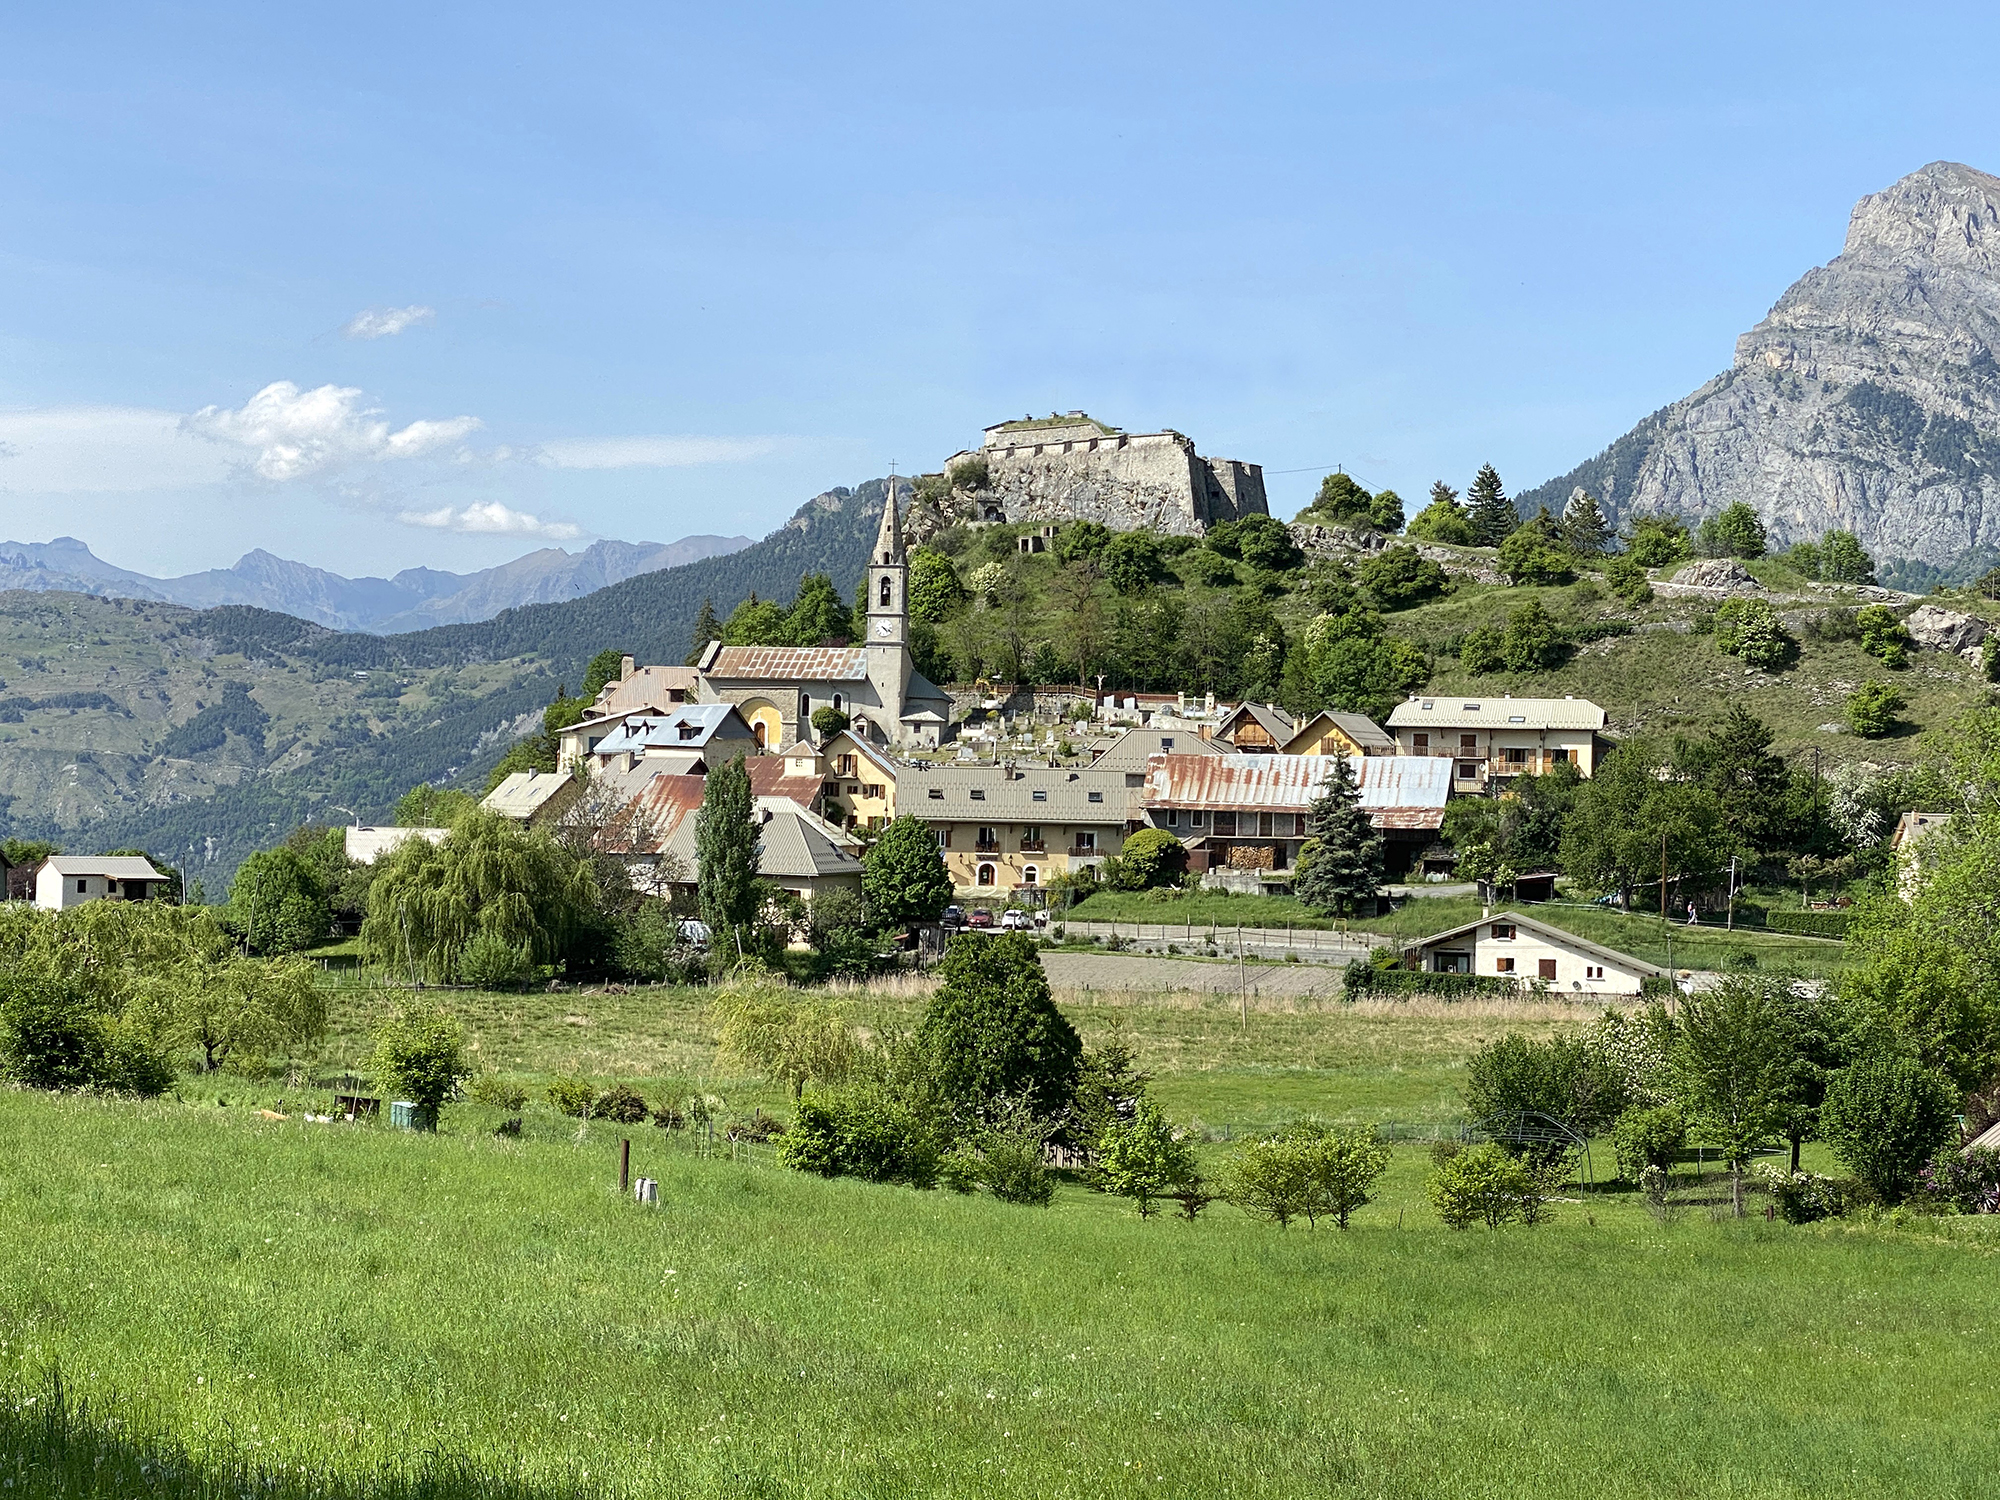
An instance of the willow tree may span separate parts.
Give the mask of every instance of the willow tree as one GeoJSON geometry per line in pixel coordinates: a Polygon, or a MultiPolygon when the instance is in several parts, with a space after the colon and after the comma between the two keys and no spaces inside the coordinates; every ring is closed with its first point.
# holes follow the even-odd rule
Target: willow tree
{"type": "Polygon", "coordinates": [[[585,931],[596,904],[597,886],[593,868],[538,832],[528,831],[481,811],[460,820],[440,844],[412,837],[396,848],[373,883],[360,937],[371,958],[435,982],[453,981],[461,955],[476,936],[492,933],[540,964],[561,961],[585,931]]]}

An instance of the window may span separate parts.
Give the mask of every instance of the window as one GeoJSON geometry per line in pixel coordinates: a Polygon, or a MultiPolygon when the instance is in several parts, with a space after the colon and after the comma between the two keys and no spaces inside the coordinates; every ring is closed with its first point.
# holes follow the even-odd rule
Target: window
{"type": "Polygon", "coordinates": [[[807,694],[801,693],[798,700],[798,717],[802,722],[809,719],[811,709],[810,700],[807,694]]]}
{"type": "Polygon", "coordinates": [[[1464,712],[1479,712],[1482,704],[1476,703],[1466,703],[1461,706],[1464,712]]]}
{"type": "Polygon", "coordinates": [[[1205,827],[1207,815],[1205,810],[1197,809],[1190,812],[1190,826],[1197,829],[1205,827]]]}
{"type": "Polygon", "coordinates": [[[1237,834],[1238,818],[1234,811],[1218,811],[1214,814],[1214,833],[1218,836],[1233,836],[1237,834]]]}
{"type": "Polygon", "coordinates": [[[879,595],[879,602],[881,607],[887,607],[891,605],[892,599],[892,581],[887,575],[880,580],[879,595]]]}
{"type": "Polygon", "coordinates": [[[1031,825],[1023,828],[1021,834],[1022,847],[1040,847],[1043,842],[1043,831],[1041,827],[1031,825]]]}
{"type": "Polygon", "coordinates": [[[842,695],[836,692],[832,697],[831,702],[831,706],[838,712],[844,710],[844,704],[842,695]]]}
{"type": "Polygon", "coordinates": [[[1038,882],[1038,868],[1033,865],[1028,865],[1023,868],[1022,883],[1027,886],[1036,886],[1038,882]]]}
{"type": "Polygon", "coordinates": [[[1602,980],[1604,976],[1603,965],[1586,965],[1585,978],[1591,980],[1602,980]]]}
{"type": "Polygon", "coordinates": [[[859,785],[854,783],[848,783],[845,787],[846,796],[853,797],[859,795],[861,789],[859,785]]]}
{"type": "Polygon", "coordinates": [[[1466,762],[1460,761],[1457,767],[1457,780],[1477,780],[1479,773],[1479,768],[1476,762],[1466,762]]]}
{"type": "Polygon", "coordinates": [[[1273,835],[1273,815],[1268,812],[1258,813],[1258,837],[1269,837],[1273,835]]]}
{"type": "Polygon", "coordinates": [[[988,887],[995,885],[997,880],[997,872],[996,867],[990,864],[980,864],[977,870],[976,882],[979,886],[988,887]]]}
{"type": "Polygon", "coordinates": [[[1172,736],[1163,736],[1160,741],[1160,748],[1163,753],[1171,753],[1174,747],[1175,741],[1172,736]]]}
{"type": "Polygon", "coordinates": [[[977,842],[979,847],[985,849],[997,848],[998,843],[996,831],[993,827],[985,826],[980,826],[977,831],[977,842]]]}
{"type": "Polygon", "coordinates": [[[885,788],[879,784],[863,784],[862,790],[864,795],[870,798],[880,799],[884,796],[885,788]]]}
{"type": "Polygon", "coordinates": [[[1102,803],[1104,799],[1102,791],[1090,791],[1087,795],[1087,800],[1092,803],[1102,803]]]}
{"type": "Polygon", "coordinates": [[[76,882],[76,893],[80,895],[87,893],[87,883],[85,879],[79,878],[76,882]]]}
{"type": "Polygon", "coordinates": [[[1422,709],[1428,711],[1434,709],[1434,700],[1423,700],[1421,705],[1422,709]]]}
{"type": "Polygon", "coordinates": [[[1525,716],[1521,715],[1510,715],[1508,721],[1511,724],[1525,724],[1525,716]]]}
{"type": "Polygon", "coordinates": [[[1513,940],[1516,936],[1516,930],[1514,924],[1500,923],[1493,923],[1490,929],[1490,936],[1495,939],[1504,940],[1513,940]]]}
{"type": "Polygon", "coordinates": [[[927,789],[927,795],[930,800],[944,800],[944,792],[942,788],[934,787],[927,789]]]}
{"type": "Polygon", "coordinates": [[[698,739],[701,733],[700,725],[689,723],[683,723],[678,726],[679,740],[686,741],[698,739]]]}
{"type": "Polygon", "coordinates": [[[981,801],[986,800],[985,788],[973,788],[970,792],[970,800],[981,801]]]}
{"type": "Polygon", "coordinates": [[[1538,977],[1545,981],[1553,981],[1557,979],[1557,960],[1550,958],[1538,959],[1538,977]]]}
{"type": "Polygon", "coordinates": [[[952,846],[952,830],[948,827],[937,828],[938,846],[941,850],[949,850],[952,846]]]}
{"type": "Polygon", "coordinates": [[[836,774],[844,777],[856,775],[856,757],[851,753],[837,756],[835,763],[836,774]]]}
{"type": "Polygon", "coordinates": [[[1514,972],[1515,960],[1511,957],[1496,958],[1496,973],[1503,974],[1510,974],[1514,972]]]}
{"type": "Polygon", "coordinates": [[[1145,783],[1145,777],[1143,773],[1129,773],[1125,773],[1124,784],[1129,788],[1136,788],[1143,787],[1145,783]]]}
{"type": "Polygon", "coordinates": [[[1045,803],[1048,799],[1048,794],[1046,790],[1034,790],[1031,794],[1031,800],[1034,802],[1045,803]]]}
{"type": "Polygon", "coordinates": [[[1529,754],[1525,748],[1509,748],[1506,752],[1507,763],[1511,766],[1525,766],[1529,754]]]}
{"type": "Polygon", "coordinates": [[[1166,815],[1166,825],[1170,828],[1178,828],[1180,824],[1180,810],[1169,808],[1166,815]]]}
{"type": "Polygon", "coordinates": [[[1096,836],[1094,831],[1088,830],[1080,830],[1075,833],[1075,848],[1079,851],[1094,852],[1096,847],[1096,836]]]}
{"type": "Polygon", "coordinates": [[[1460,736],[1460,749],[1462,753],[1476,752],[1478,743],[1476,734],[1467,733],[1460,736]]]}

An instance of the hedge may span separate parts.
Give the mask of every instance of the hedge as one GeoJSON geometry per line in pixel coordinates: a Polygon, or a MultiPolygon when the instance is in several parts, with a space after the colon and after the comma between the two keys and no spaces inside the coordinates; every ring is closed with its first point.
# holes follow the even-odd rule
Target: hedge
{"type": "Polygon", "coordinates": [[[1516,981],[1499,977],[1428,972],[1410,969],[1377,967],[1364,958],[1351,962],[1346,968],[1343,985],[1343,998],[1356,999],[1376,994],[1433,996],[1447,999],[1490,994],[1513,995],[1521,992],[1523,987],[1516,981]]]}
{"type": "Polygon", "coordinates": [[[1773,909],[1766,913],[1764,925],[1768,931],[1810,936],[1842,939],[1846,937],[1851,921],[1851,913],[1844,911],[1818,911],[1787,909],[1773,909]]]}

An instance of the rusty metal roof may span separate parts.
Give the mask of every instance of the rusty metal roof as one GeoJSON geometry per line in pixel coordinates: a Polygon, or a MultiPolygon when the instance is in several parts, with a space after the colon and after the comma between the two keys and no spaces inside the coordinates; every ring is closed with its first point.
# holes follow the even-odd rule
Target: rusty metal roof
{"type": "Polygon", "coordinates": [[[865,647],[790,647],[746,646],[721,648],[706,673],[714,678],[781,681],[860,681],[867,677],[867,651],[865,647]]]}
{"type": "Polygon", "coordinates": [[[823,781],[817,772],[800,773],[791,769],[789,756],[757,756],[746,758],[745,763],[753,795],[759,797],[781,797],[808,809],[822,790],[823,781]]]}
{"type": "MultiPolygon", "coordinates": [[[[1148,767],[1146,806],[1239,810],[1305,811],[1330,775],[1337,756],[1220,756],[1172,754],[1154,757],[1148,767]]],[[[1360,782],[1361,806],[1371,812],[1388,809],[1420,809],[1441,812],[1451,791],[1452,762],[1440,758],[1393,756],[1348,756],[1360,782]]],[[[1393,826],[1437,826],[1412,823],[1393,826]]]]}

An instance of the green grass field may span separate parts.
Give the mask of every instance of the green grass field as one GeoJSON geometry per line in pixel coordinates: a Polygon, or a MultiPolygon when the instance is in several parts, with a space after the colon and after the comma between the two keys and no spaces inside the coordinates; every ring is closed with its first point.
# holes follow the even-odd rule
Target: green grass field
{"type": "MultiPolygon", "coordinates": [[[[2000,1297],[1984,1220],[1806,1229],[1722,1218],[1713,1164],[1662,1224],[1623,1191],[1571,1197],[1546,1227],[1451,1233],[1425,1205],[1426,1147],[1400,1144],[1379,1194],[1348,1233],[1273,1230],[1218,1204],[1192,1226],[1066,1185],[1051,1209],[805,1177],[777,1167],[768,1148],[716,1149],[648,1127],[583,1127],[532,1104],[521,1140],[495,1138],[491,1111],[454,1105],[439,1136],[261,1119],[250,1104],[310,1100],[303,1062],[263,1080],[226,1078],[149,1105],[0,1091],[0,1390],[0,1492],[30,1494],[672,1495],[1939,1495],[1971,1493],[1991,1473],[1993,1399],[1977,1376],[2000,1297]],[[643,1211],[613,1190],[619,1138],[633,1139],[634,1170],[661,1180],[662,1208],[643,1211]],[[46,1424],[52,1368],[88,1411],[63,1433],[46,1424]]],[[[1232,1136],[1308,1112],[1418,1132],[1451,1127],[1466,1057],[1508,1028],[1543,1033],[1573,1011],[1529,1002],[1261,1005],[1242,1023],[1231,999],[1064,996],[1086,1039],[1127,1038],[1172,1114],[1201,1123],[1215,1164],[1232,1136]]],[[[686,1082],[782,1110],[782,1094],[718,1067],[698,991],[453,996],[483,1057],[529,1084],[574,1067],[652,1089],[686,1082]]],[[[394,994],[341,990],[323,1071],[359,1054],[368,1021],[394,994]]],[[[908,983],[846,997],[857,1021],[874,1030],[914,1021],[925,987],[908,983]]]]}

